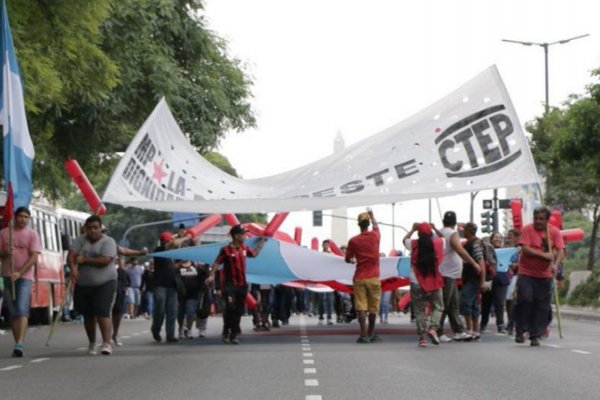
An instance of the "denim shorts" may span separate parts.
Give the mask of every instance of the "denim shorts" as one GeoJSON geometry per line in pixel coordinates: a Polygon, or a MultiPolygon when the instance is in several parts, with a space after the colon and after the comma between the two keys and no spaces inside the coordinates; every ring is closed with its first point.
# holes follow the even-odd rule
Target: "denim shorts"
{"type": "Polygon", "coordinates": [[[128,288],[127,289],[127,304],[141,305],[141,293],[140,288],[136,288],[130,287],[128,288]]]}
{"type": "Polygon", "coordinates": [[[194,318],[196,317],[198,302],[197,298],[192,298],[194,299],[189,299],[185,300],[185,304],[184,307],[185,315],[189,317],[194,318]]]}
{"type": "Polygon", "coordinates": [[[479,305],[478,296],[480,288],[480,285],[478,281],[473,281],[471,282],[464,283],[460,291],[460,295],[459,304],[460,315],[467,317],[478,318],[480,314],[480,309],[479,305]]]}
{"type": "Polygon", "coordinates": [[[11,318],[21,316],[28,317],[30,305],[32,285],[32,281],[27,279],[22,278],[15,281],[15,286],[16,296],[13,302],[12,289],[12,284],[10,278],[4,277],[4,283],[5,291],[4,296],[11,318]]]}

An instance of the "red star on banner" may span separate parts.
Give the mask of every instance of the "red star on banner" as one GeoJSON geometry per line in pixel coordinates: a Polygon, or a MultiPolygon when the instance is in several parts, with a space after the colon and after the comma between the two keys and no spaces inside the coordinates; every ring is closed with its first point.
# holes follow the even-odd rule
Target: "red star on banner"
{"type": "Polygon", "coordinates": [[[154,162],[154,170],[153,179],[157,180],[159,184],[161,184],[162,178],[166,177],[168,173],[164,172],[163,167],[164,159],[159,163],[154,162]]]}

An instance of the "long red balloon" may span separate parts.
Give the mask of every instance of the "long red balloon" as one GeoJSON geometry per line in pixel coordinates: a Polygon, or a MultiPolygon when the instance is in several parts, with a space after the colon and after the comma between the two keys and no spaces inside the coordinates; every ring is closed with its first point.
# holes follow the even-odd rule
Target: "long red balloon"
{"type": "Polygon", "coordinates": [[[522,207],[521,200],[517,199],[514,199],[510,201],[510,205],[512,213],[513,221],[513,228],[519,231],[521,231],[523,227],[522,212],[522,207]]]}
{"type": "Polygon", "coordinates": [[[294,233],[294,241],[299,245],[301,245],[302,237],[302,228],[300,227],[296,227],[294,233]]]}
{"type": "Polygon", "coordinates": [[[106,208],[92,185],[78,163],[75,159],[69,159],[64,163],[65,168],[81,192],[93,213],[100,216],[106,214],[106,208]]]}
{"type": "Polygon", "coordinates": [[[561,230],[560,232],[563,238],[563,241],[568,242],[576,241],[580,241],[584,239],[584,232],[581,228],[576,228],[574,229],[561,230]]]}
{"type": "Polygon", "coordinates": [[[319,248],[319,239],[315,237],[314,236],[311,240],[311,249],[314,250],[318,250],[319,248]]]}
{"type": "Polygon", "coordinates": [[[344,257],[345,255],[337,245],[336,243],[331,240],[330,239],[329,246],[333,254],[344,257]]]}
{"type": "Polygon", "coordinates": [[[267,236],[272,237],[274,234],[285,220],[290,212],[279,212],[275,214],[275,215],[270,222],[269,222],[264,231],[264,235],[267,236]]]}
{"type": "Polygon", "coordinates": [[[226,221],[228,225],[233,226],[237,225],[239,224],[239,220],[237,218],[235,214],[231,213],[226,213],[228,214],[224,214],[225,221],[226,221]]]}
{"type": "Polygon", "coordinates": [[[222,218],[220,214],[213,214],[206,217],[201,221],[187,229],[187,233],[190,237],[194,238],[202,234],[214,226],[221,222],[222,218]]]}

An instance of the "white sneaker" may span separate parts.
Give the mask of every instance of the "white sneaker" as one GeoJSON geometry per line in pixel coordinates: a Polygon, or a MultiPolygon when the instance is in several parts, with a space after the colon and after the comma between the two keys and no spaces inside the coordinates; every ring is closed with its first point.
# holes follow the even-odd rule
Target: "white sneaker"
{"type": "Polygon", "coordinates": [[[101,347],[101,354],[104,355],[111,355],[112,353],[112,349],[111,345],[107,343],[103,343],[101,347]]]}
{"type": "Polygon", "coordinates": [[[112,339],[116,347],[121,347],[123,346],[123,342],[121,341],[120,337],[114,337],[113,335],[112,339]]]}
{"type": "Polygon", "coordinates": [[[96,343],[90,343],[88,347],[88,354],[91,355],[97,355],[97,347],[96,343]]]}
{"type": "Polygon", "coordinates": [[[453,339],[444,334],[440,336],[439,337],[439,341],[442,343],[448,343],[452,341],[453,339]]]}
{"type": "Polygon", "coordinates": [[[199,338],[203,338],[207,335],[206,334],[205,330],[199,330],[198,335],[199,338]]]}
{"type": "Polygon", "coordinates": [[[473,339],[473,336],[465,332],[460,332],[462,333],[458,333],[454,334],[453,339],[453,340],[460,341],[469,341],[473,339]]]}

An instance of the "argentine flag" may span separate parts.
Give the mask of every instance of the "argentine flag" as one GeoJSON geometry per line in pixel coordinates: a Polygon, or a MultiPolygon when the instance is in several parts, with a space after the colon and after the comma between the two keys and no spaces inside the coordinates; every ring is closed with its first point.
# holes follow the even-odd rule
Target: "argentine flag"
{"type": "MultiPolygon", "coordinates": [[[[10,194],[13,193],[13,204],[15,208],[29,205],[32,193],[32,167],[34,155],[34,149],[27,123],[25,111],[22,80],[14,51],[11,32],[6,7],[6,1],[2,0],[1,19],[1,26],[2,36],[0,45],[2,57],[2,96],[0,102],[0,121],[3,131],[4,182],[7,193],[7,206],[10,200],[10,194]]],[[[12,217],[12,210],[8,210],[8,215],[12,217]]]]}

